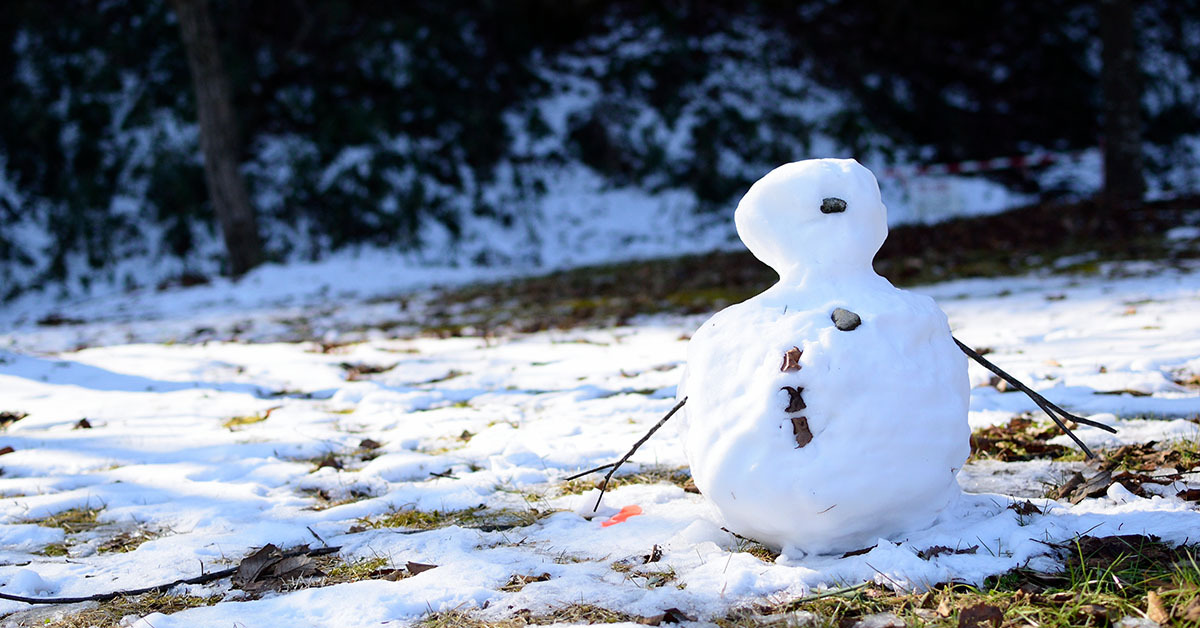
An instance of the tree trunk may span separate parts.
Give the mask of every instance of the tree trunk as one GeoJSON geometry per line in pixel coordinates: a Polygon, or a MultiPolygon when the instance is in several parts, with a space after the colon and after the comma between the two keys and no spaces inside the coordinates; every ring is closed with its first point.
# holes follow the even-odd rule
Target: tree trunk
{"type": "Polygon", "coordinates": [[[1104,173],[1103,203],[1110,211],[1127,209],[1141,205],[1145,190],[1141,138],[1140,99],[1140,68],[1138,58],[1133,0],[1102,0],[1100,8],[1100,32],[1102,48],[1101,86],[1103,91],[1104,173]]]}
{"type": "Polygon", "coordinates": [[[236,126],[228,78],[222,64],[207,0],[171,0],[177,15],[192,77],[200,129],[200,143],[203,155],[206,184],[212,205],[223,234],[234,276],[239,276],[261,262],[261,250],[256,218],[238,167],[238,150],[236,126]]]}

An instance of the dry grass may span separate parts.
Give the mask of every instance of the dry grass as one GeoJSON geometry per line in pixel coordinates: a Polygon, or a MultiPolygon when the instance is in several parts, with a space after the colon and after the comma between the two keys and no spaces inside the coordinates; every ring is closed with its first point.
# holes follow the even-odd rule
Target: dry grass
{"type": "Polygon", "coordinates": [[[568,624],[606,624],[627,622],[643,623],[645,618],[639,616],[585,604],[573,604],[547,614],[535,615],[527,610],[518,611],[513,618],[491,621],[481,620],[466,612],[460,611],[450,611],[431,613],[418,624],[422,628],[519,628],[532,625],[568,624]]]}
{"type": "Polygon", "coordinates": [[[453,526],[459,526],[488,531],[504,530],[529,526],[554,512],[549,510],[528,509],[524,510],[510,509],[487,509],[484,505],[471,508],[458,510],[436,511],[424,511],[406,507],[393,510],[378,517],[358,520],[359,526],[370,529],[393,528],[421,531],[453,526]]]}
{"type": "Polygon", "coordinates": [[[171,614],[191,608],[213,605],[220,601],[222,596],[201,597],[193,596],[180,596],[152,593],[131,597],[119,597],[93,608],[42,624],[46,628],[114,628],[120,625],[121,618],[130,615],[141,617],[154,613],[171,614]]]}
{"type": "Polygon", "coordinates": [[[32,523],[44,527],[51,527],[63,529],[68,535],[91,530],[101,525],[97,522],[97,516],[102,509],[96,508],[83,507],[66,510],[40,519],[25,520],[26,523],[32,523]]]}
{"type": "MultiPolygon", "coordinates": [[[[607,490],[613,490],[624,485],[669,483],[680,487],[690,492],[695,492],[695,487],[688,467],[675,467],[656,466],[644,468],[634,473],[615,475],[609,482],[607,490]]],[[[556,496],[582,494],[598,487],[603,479],[605,471],[559,484],[554,489],[556,496]]]]}

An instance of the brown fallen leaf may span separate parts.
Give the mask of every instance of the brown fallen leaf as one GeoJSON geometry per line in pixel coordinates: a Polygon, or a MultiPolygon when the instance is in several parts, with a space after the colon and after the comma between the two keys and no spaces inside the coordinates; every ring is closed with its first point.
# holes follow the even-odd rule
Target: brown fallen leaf
{"type": "Polygon", "coordinates": [[[382,445],[381,443],[370,438],[366,438],[360,442],[358,448],[366,450],[371,450],[380,448],[382,445]]]}
{"type": "Polygon", "coordinates": [[[1027,516],[1043,514],[1043,511],[1029,500],[1027,500],[1020,502],[1016,502],[1008,506],[1008,509],[1014,510],[1019,516],[1027,516]]]}
{"type": "Polygon", "coordinates": [[[640,624],[654,626],[659,626],[663,624],[678,624],[687,621],[696,621],[696,618],[689,615],[677,608],[670,608],[657,615],[646,617],[639,621],[640,624]]]}
{"type": "Polygon", "coordinates": [[[547,581],[552,578],[548,572],[536,575],[528,575],[514,574],[506,584],[501,587],[500,591],[513,592],[519,591],[530,583],[547,581]]]}
{"type": "Polygon", "coordinates": [[[806,417],[799,417],[797,418],[792,418],[791,421],[793,428],[793,433],[798,448],[802,448],[808,444],[813,440],[813,435],[809,427],[808,422],[806,417]]]}
{"type": "Polygon", "coordinates": [[[1118,618],[1119,612],[1113,608],[1098,604],[1084,604],[1077,609],[1079,614],[1087,618],[1089,624],[1104,625],[1118,618]]]}
{"type": "Polygon", "coordinates": [[[321,573],[312,558],[306,555],[299,555],[284,558],[272,565],[269,570],[269,574],[272,578],[283,579],[292,579],[317,575],[321,573]]]}
{"type": "Polygon", "coordinates": [[[15,452],[14,448],[10,446],[5,446],[0,449],[0,455],[4,455],[9,454],[15,452]]]}
{"type": "Polygon", "coordinates": [[[1070,493],[1069,498],[1070,503],[1077,504],[1087,498],[1099,497],[1105,495],[1109,486],[1113,484],[1111,471],[1105,470],[1101,470],[1091,477],[1087,479],[1070,493]]]}
{"type": "Polygon", "coordinates": [[[953,613],[953,609],[947,599],[942,599],[939,603],[935,611],[937,615],[943,618],[949,618],[953,613]]]}
{"type": "Polygon", "coordinates": [[[234,586],[243,589],[257,581],[265,570],[271,565],[280,560],[282,554],[277,547],[272,544],[267,544],[244,558],[239,564],[237,570],[231,579],[234,586]]]}
{"type": "Polygon", "coordinates": [[[787,392],[789,396],[789,402],[784,412],[790,413],[799,412],[807,407],[802,397],[803,387],[798,387],[785,386],[780,389],[787,392]]]}
{"type": "MultiPolygon", "coordinates": [[[[255,593],[276,588],[286,580],[294,580],[298,578],[323,575],[311,557],[302,553],[287,556],[277,547],[271,543],[251,553],[242,560],[232,578],[233,585],[249,593],[255,593]]],[[[298,551],[302,552],[307,550],[307,546],[301,546],[298,551]]]]}
{"type": "Polygon", "coordinates": [[[661,560],[663,553],[659,545],[655,544],[649,554],[643,556],[643,565],[661,560]]]}
{"type": "Polygon", "coordinates": [[[999,628],[1003,622],[1004,614],[999,608],[985,603],[979,603],[960,610],[957,628],[999,628]]]}
{"type": "Polygon", "coordinates": [[[0,429],[6,428],[10,425],[27,417],[28,413],[18,412],[4,411],[0,413],[0,429]]]}
{"type": "Polygon", "coordinates": [[[850,617],[844,618],[838,623],[839,628],[905,628],[907,624],[901,618],[894,614],[890,613],[878,613],[859,617],[850,617]]]}
{"type": "Polygon", "coordinates": [[[1146,600],[1147,608],[1147,617],[1151,620],[1161,625],[1165,625],[1169,623],[1171,618],[1165,607],[1161,598],[1157,592],[1153,591],[1148,591],[1146,600]]]}
{"type": "Polygon", "coordinates": [[[934,546],[918,552],[918,557],[924,560],[930,560],[944,554],[953,554],[957,555],[968,554],[975,554],[979,546],[972,546],[967,548],[955,549],[944,546],[934,546]]]}
{"type": "Polygon", "coordinates": [[[332,468],[336,470],[340,470],[343,469],[343,464],[336,458],[332,452],[327,454],[317,462],[317,469],[327,468],[332,468]]]}
{"type": "Polygon", "coordinates": [[[1184,620],[1189,623],[1200,622],[1200,598],[1194,598],[1184,611],[1184,620]]]}
{"type": "Polygon", "coordinates": [[[868,553],[877,547],[877,545],[872,545],[872,546],[855,550],[848,551],[843,554],[841,558],[847,558],[855,556],[864,555],[868,553]]]}
{"type": "Polygon", "coordinates": [[[782,365],[780,370],[783,372],[792,372],[800,370],[802,368],[799,362],[803,352],[797,347],[793,347],[785,352],[782,365]]]}
{"type": "Polygon", "coordinates": [[[81,418],[79,421],[74,424],[73,429],[90,429],[93,427],[89,421],[85,418],[81,418]]]}
{"type": "Polygon", "coordinates": [[[1200,501],[1200,489],[1187,489],[1177,493],[1177,497],[1186,501],[1200,501]]]}
{"type": "Polygon", "coordinates": [[[412,575],[416,575],[426,571],[431,570],[439,566],[434,564],[426,564],[409,561],[405,563],[407,571],[412,575]]]}

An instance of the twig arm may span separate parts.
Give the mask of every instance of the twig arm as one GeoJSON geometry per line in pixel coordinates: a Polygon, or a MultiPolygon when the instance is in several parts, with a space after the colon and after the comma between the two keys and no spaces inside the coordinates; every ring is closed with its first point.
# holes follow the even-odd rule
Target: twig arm
{"type": "Polygon", "coordinates": [[[1092,426],[1116,434],[1116,429],[1108,425],[1072,414],[1064,410],[1009,374],[957,339],[952,337],[957,346],[968,356],[990,371],[1003,379],[1015,388],[1023,392],[1041,408],[1085,453],[1090,458],[1095,458],[1094,453],[1064,424],[1063,419],[1071,420],[1077,423],[1092,426]]]}
{"type": "Polygon", "coordinates": [[[617,463],[606,463],[606,464],[575,474],[564,479],[564,481],[571,481],[585,476],[590,474],[600,472],[613,466],[617,463]]]}
{"type": "Polygon", "coordinates": [[[629,451],[616,462],[612,464],[600,486],[600,493],[593,508],[593,512],[597,511],[610,480],[613,475],[621,465],[625,462],[659,429],[679,410],[683,407],[688,397],[684,397],[661,419],[641,438],[635,443],[629,451]]]}

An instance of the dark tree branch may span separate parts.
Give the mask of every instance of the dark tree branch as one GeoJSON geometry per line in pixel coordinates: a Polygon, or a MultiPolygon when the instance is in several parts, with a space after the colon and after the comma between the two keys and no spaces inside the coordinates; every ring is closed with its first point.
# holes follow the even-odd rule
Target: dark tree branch
{"type": "Polygon", "coordinates": [[[1085,453],[1090,458],[1094,458],[1095,454],[1065,425],[1064,419],[1073,421],[1077,423],[1092,426],[1116,434],[1116,428],[1069,413],[1051,402],[1009,374],[957,339],[952,339],[965,354],[1025,394],[1039,406],[1085,453]]]}
{"type": "Polygon", "coordinates": [[[617,463],[606,463],[606,464],[584,471],[578,473],[568,477],[563,481],[571,481],[585,476],[594,473],[604,470],[615,465],[617,463]]]}
{"type": "MultiPolygon", "coordinates": [[[[94,601],[103,602],[119,597],[142,595],[148,593],[161,593],[181,584],[203,584],[231,576],[237,572],[238,566],[229,568],[167,583],[136,589],[125,590],[79,597],[35,598],[13,595],[0,592],[0,599],[38,605],[57,604],[67,604],[94,601]]],[[[318,556],[330,554],[339,551],[341,546],[311,549],[293,550],[282,554],[283,558],[305,555],[310,556],[318,556]]]]}
{"type": "Polygon", "coordinates": [[[593,512],[597,511],[610,479],[620,466],[625,462],[659,429],[679,410],[683,407],[687,400],[686,397],[680,401],[642,437],[635,443],[629,451],[616,462],[600,466],[569,477],[567,480],[575,479],[604,469],[610,468],[600,486],[600,494],[593,508],[593,512]]]}

